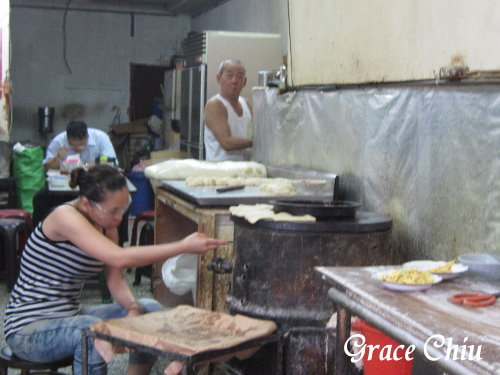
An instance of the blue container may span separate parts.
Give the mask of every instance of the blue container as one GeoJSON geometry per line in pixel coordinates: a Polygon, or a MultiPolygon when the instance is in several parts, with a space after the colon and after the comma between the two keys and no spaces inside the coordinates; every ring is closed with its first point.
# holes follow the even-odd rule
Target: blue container
{"type": "Polygon", "coordinates": [[[127,176],[129,180],[133,183],[137,190],[136,193],[131,194],[132,198],[132,203],[130,209],[130,216],[136,216],[141,212],[154,209],[154,193],[150,181],[145,177],[144,173],[140,172],[130,172],[127,176]]]}

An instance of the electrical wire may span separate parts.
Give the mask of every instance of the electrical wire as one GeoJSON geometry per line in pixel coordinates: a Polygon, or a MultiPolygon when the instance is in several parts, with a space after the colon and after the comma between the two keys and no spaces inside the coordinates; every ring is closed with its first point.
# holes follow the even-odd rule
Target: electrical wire
{"type": "Polygon", "coordinates": [[[119,124],[121,122],[120,117],[121,108],[117,106],[115,109],[115,113],[114,117],[112,121],[112,125],[117,124],[119,124]]]}
{"type": "Polygon", "coordinates": [[[69,9],[70,4],[72,0],[67,0],[67,2],[64,10],[63,19],[62,32],[63,30],[63,59],[68,72],[72,75],[72,71],[69,64],[67,57],[67,37],[66,26],[67,16],[69,9]]]}

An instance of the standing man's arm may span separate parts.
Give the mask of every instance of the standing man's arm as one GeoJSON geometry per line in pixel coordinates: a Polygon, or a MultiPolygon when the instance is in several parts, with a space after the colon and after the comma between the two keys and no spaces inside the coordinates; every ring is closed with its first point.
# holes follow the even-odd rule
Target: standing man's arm
{"type": "Polygon", "coordinates": [[[205,107],[204,116],[205,123],[212,132],[223,149],[227,151],[234,150],[244,149],[252,146],[252,140],[241,137],[233,137],[229,128],[227,111],[223,104],[218,100],[212,99],[207,102],[205,107]]]}

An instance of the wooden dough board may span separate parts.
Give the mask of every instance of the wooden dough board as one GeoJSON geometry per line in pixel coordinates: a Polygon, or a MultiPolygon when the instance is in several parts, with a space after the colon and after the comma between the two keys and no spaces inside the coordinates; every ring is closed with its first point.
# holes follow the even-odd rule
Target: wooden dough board
{"type": "Polygon", "coordinates": [[[136,317],[131,317],[107,320],[95,323],[91,326],[92,330],[136,343],[162,350],[187,355],[191,355],[212,350],[229,348],[251,340],[267,336],[278,328],[273,321],[256,319],[241,315],[233,315],[217,312],[213,312],[185,305],[180,305],[173,309],[141,315],[136,317]]]}

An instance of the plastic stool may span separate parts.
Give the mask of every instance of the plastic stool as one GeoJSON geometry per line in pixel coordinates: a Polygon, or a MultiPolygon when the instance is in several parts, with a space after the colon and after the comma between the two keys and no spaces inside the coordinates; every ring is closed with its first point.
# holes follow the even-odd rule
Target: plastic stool
{"type": "Polygon", "coordinates": [[[6,178],[0,178],[0,191],[7,193],[7,197],[6,201],[2,202],[0,202],[0,207],[5,208],[9,208],[16,207],[17,202],[16,189],[16,183],[14,178],[10,177],[6,178]]]}
{"type": "Polygon", "coordinates": [[[24,233],[25,235],[29,233],[30,229],[27,223],[22,219],[10,219],[4,218],[0,220],[0,233],[3,237],[3,242],[5,265],[5,277],[7,289],[10,293],[16,280],[19,270],[20,258],[22,250],[19,246],[20,240],[20,236],[24,233]]]}
{"type": "MultiPolygon", "coordinates": [[[[137,244],[137,235],[139,223],[143,221],[147,222],[150,221],[154,221],[155,214],[153,210],[146,210],[136,215],[133,225],[130,243],[130,246],[143,245],[150,245],[154,243],[154,236],[147,236],[138,242],[144,242],[137,244]]],[[[135,271],[135,276],[134,280],[133,285],[139,285],[141,281],[141,276],[144,274],[149,274],[151,279],[151,290],[153,287],[152,266],[144,266],[142,267],[137,267],[135,271]]]]}
{"type": "Polygon", "coordinates": [[[28,227],[31,231],[33,227],[32,220],[31,216],[29,212],[21,209],[0,209],[0,218],[19,218],[24,220],[28,226],[28,227]]]}
{"type": "Polygon", "coordinates": [[[43,374],[52,375],[65,375],[62,373],[58,372],[58,369],[65,367],[72,366],[73,358],[67,358],[62,360],[46,363],[37,363],[20,359],[13,354],[8,346],[3,346],[0,352],[0,375],[7,375],[9,369],[21,369],[21,375],[37,374],[39,375],[43,374]],[[50,370],[41,372],[31,373],[31,370],[50,370]]]}
{"type": "Polygon", "coordinates": [[[24,249],[24,246],[27,241],[30,234],[33,229],[33,225],[32,218],[29,212],[21,209],[0,209],[0,219],[5,218],[10,218],[15,219],[15,218],[24,220],[27,226],[27,231],[22,233],[19,238],[18,250],[21,251],[24,249]]]}

